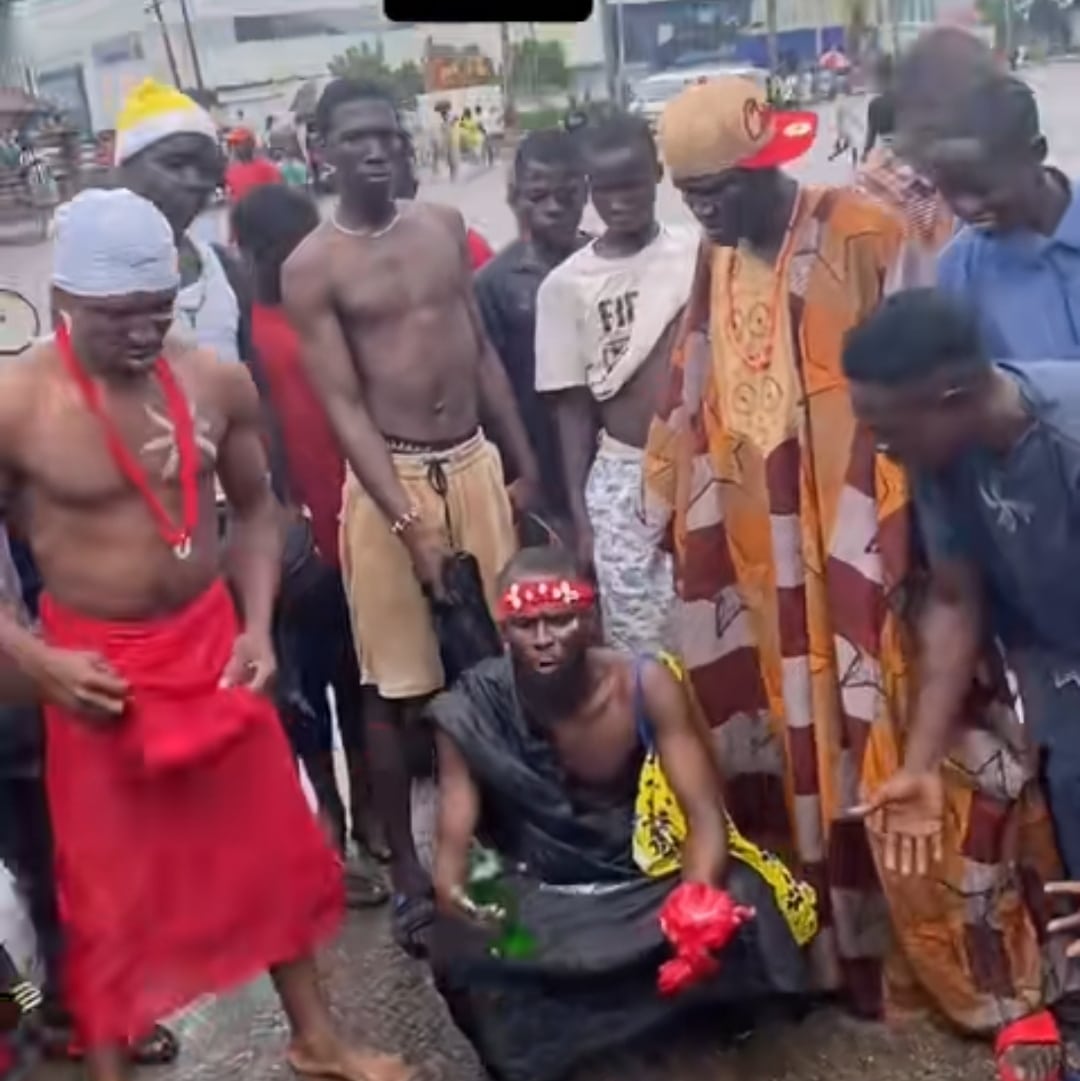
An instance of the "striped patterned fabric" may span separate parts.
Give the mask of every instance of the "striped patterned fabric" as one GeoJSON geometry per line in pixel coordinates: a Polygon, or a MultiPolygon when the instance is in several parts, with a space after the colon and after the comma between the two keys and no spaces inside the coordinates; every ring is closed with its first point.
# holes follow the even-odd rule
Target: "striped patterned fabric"
{"type": "Polygon", "coordinates": [[[866,829],[843,813],[893,772],[901,759],[912,651],[906,615],[917,581],[909,555],[911,527],[906,479],[897,466],[876,455],[870,436],[855,423],[839,362],[845,333],[878,304],[906,238],[895,215],[851,190],[803,189],[786,243],[774,264],[759,263],[742,250],[704,249],[673,362],[671,389],[650,434],[645,481],[652,514],[668,515],[670,545],[675,557],[678,646],[711,729],[726,778],[729,813],[752,840],[787,857],[819,893],[823,927],[810,950],[820,986],[846,988],[857,1011],[874,1016],[884,1011],[886,958],[898,1001],[909,1003],[916,989],[933,993],[936,1005],[969,1031],[989,1031],[1041,999],[1041,958],[1021,886],[1030,886],[1054,866],[1048,821],[1025,776],[1006,793],[993,787],[986,765],[1015,757],[979,711],[979,740],[963,742],[964,766],[950,771],[950,855],[933,887],[880,879],[866,829]],[[1033,864],[1023,884],[1009,851],[1017,815],[1030,825],[1025,834],[1033,864]]]}
{"type": "Polygon", "coordinates": [[[867,162],[856,174],[855,185],[858,190],[898,210],[903,216],[910,235],[934,251],[940,250],[955,232],[956,221],[947,204],[932,183],[900,158],[891,147],[883,146],[872,152],[867,162]]]}

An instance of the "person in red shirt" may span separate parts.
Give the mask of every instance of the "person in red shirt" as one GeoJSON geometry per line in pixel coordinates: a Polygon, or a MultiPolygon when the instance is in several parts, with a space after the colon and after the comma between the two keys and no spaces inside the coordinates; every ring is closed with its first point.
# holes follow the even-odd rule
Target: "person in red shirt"
{"type": "Polygon", "coordinates": [[[467,228],[467,243],[473,271],[477,271],[493,258],[494,252],[486,240],[472,228],[467,228]]]}
{"type": "MultiPolygon", "coordinates": [[[[279,427],[291,498],[308,513],[315,545],[326,571],[305,593],[296,610],[287,614],[299,649],[300,678],[305,696],[315,712],[307,734],[295,734],[294,743],[301,757],[331,755],[331,720],[326,698],[326,685],[332,685],[350,777],[350,798],[353,838],[363,852],[383,858],[387,855],[382,833],[372,814],[365,764],[360,679],[340,570],[338,534],[345,471],[344,460],[320,401],[316,398],[301,364],[299,340],[282,307],[280,276],[283,263],[304,238],[319,225],[318,207],[306,192],[283,185],[263,185],[249,192],[232,210],[232,231],[252,274],[254,294],[251,310],[252,341],[260,384],[279,427]]],[[[362,875],[350,877],[350,898],[364,904],[359,885],[377,885],[362,875]]],[[[385,891],[369,889],[366,904],[385,899],[385,891]]]]}
{"type": "Polygon", "coordinates": [[[255,188],[265,185],[283,184],[283,178],[277,166],[268,159],[256,154],[256,140],[254,134],[247,128],[236,128],[228,135],[228,142],[233,158],[226,169],[225,184],[230,203],[236,204],[255,188]]]}

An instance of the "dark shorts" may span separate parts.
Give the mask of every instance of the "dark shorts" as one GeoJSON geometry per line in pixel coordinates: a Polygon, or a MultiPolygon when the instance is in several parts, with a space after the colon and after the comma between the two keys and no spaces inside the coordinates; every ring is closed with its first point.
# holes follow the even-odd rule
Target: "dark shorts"
{"type": "Polygon", "coordinates": [[[1070,879],[1080,879],[1080,659],[1072,660],[1039,650],[1025,650],[1011,653],[1009,660],[1018,677],[1026,730],[1030,739],[1040,748],[1041,778],[1051,813],[1060,854],[1070,879]]]}

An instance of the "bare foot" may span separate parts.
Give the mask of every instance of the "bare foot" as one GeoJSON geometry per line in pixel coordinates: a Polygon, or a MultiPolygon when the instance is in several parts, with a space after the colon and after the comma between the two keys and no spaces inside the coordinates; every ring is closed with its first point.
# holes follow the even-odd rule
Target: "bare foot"
{"type": "Polygon", "coordinates": [[[298,1075],[317,1081],[412,1081],[416,1072],[398,1056],[354,1048],[335,1040],[331,1045],[316,1050],[294,1043],[287,1052],[287,1060],[290,1066],[298,1075]]]}

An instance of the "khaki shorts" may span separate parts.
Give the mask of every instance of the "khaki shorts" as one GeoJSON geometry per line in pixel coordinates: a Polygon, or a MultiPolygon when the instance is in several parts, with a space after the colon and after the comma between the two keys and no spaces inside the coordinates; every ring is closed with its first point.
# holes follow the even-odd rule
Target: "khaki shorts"
{"type": "MultiPolygon", "coordinates": [[[[384,515],[350,472],[345,481],[341,533],[341,564],[363,684],[377,687],[382,698],[402,699],[428,695],[443,688],[444,676],[428,603],[417,580],[411,559],[402,541],[392,535],[384,515]]],[[[516,536],[498,450],[479,433],[449,450],[392,453],[396,471],[413,504],[420,510],[424,525],[440,529],[451,548],[470,552],[478,561],[489,605],[495,605],[495,577],[517,549],[516,536]],[[428,473],[433,460],[440,462],[448,485],[445,499],[432,488],[428,473]]]]}

